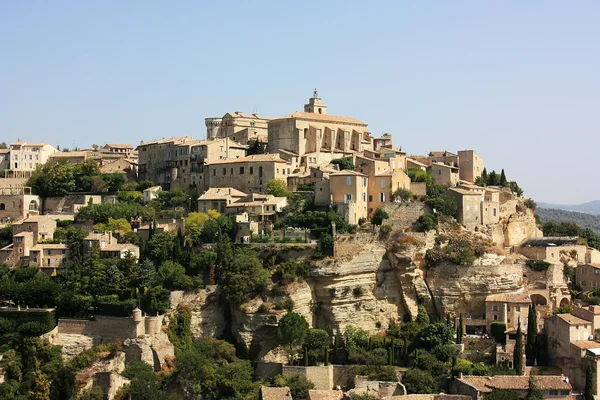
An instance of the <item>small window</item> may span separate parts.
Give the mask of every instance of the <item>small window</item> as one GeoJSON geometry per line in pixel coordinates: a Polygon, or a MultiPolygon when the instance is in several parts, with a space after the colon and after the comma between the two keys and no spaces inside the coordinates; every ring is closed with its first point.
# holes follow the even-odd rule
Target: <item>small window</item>
{"type": "Polygon", "coordinates": [[[380,202],[385,202],[386,196],[385,192],[381,192],[379,198],[380,196],[380,202]]]}
{"type": "Polygon", "coordinates": [[[493,317],[494,321],[497,321],[498,319],[498,315],[494,315],[493,317]]]}
{"type": "Polygon", "coordinates": [[[439,170],[438,171],[438,175],[441,175],[442,173],[441,169],[439,170]]]}
{"type": "Polygon", "coordinates": [[[385,179],[382,179],[381,182],[381,188],[385,188],[386,187],[386,183],[385,179]]]}
{"type": "Polygon", "coordinates": [[[240,174],[244,174],[244,167],[239,167],[239,172],[240,174]]]}
{"type": "Polygon", "coordinates": [[[363,177],[363,186],[367,186],[367,178],[365,177],[363,177]]]}
{"type": "Polygon", "coordinates": [[[352,194],[346,194],[345,197],[345,203],[353,202],[352,201],[352,194]]]}
{"type": "Polygon", "coordinates": [[[249,167],[249,174],[252,175],[253,175],[253,167],[249,167]]]}
{"type": "Polygon", "coordinates": [[[226,174],[226,168],[222,168],[222,173],[224,177],[226,174]]]}
{"type": "Polygon", "coordinates": [[[511,311],[511,306],[509,305],[507,305],[507,311],[511,311]]]}
{"type": "Polygon", "coordinates": [[[549,393],[550,396],[556,396],[558,395],[558,391],[556,390],[550,390],[549,393]]]}
{"type": "Polygon", "coordinates": [[[47,254],[48,256],[52,255],[52,250],[50,249],[47,250],[47,254]]]}
{"type": "Polygon", "coordinates": [[[352,180],[351,176],[347,176],[346,179],[346,184],[347,186],[351,186],[352,182],[352,180]]]}
{"type": "Polygon", "coordinates": [[[498,311],[498,307],[499,306],[495,305],[493,306],[492,307],[493,312],[494,311],[498,311]]]}
{"type": "Polygon", "coordinates": [[[521,307],[520,306],[516,306],[515,308],[517,312],[520,312],[521,311],[521,307]]]}
{"type": "Polygon", "coordinates": [[[568,396],[570,395],[570,391],[566,390],[561,390],[560,393],[561,396],[568,396]]]}

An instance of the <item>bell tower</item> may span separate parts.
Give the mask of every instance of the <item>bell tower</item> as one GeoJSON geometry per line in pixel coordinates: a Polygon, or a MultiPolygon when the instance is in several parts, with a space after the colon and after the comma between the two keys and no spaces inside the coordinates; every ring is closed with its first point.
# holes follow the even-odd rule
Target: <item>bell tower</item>
{"type": "Polygon", "coordinates": [[[308,113],[323,114],[327,114],[327,106],[323,103],[321,99],[318,95],[316,87],[313,93],[313,97],[309,99],[309,103],[304,105],[304,112],[308,113]]]}

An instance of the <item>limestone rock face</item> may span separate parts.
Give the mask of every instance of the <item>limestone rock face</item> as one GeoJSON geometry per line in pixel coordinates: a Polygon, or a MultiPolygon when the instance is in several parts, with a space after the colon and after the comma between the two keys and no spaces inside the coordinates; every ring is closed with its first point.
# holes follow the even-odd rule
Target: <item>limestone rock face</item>
{"type": "Polygon", "coordinates": [[[283,313],[272,314],[268,313],[248,313],[238,308],[231,309],[232,317],[232,331],[239,342],[244,343],[250,354],[251,359],[263,359],[267,353],[277,347],[277,334],[278,322],[283,313]]]}
{"type": "Polygon", "coordinates": [[[517,203],[516,212],[505,218],[501,221],[504,233],[504,246],[509,247],[519,245],[529,238],[543,237],[542,232],[538,229],[534,214],[531,210],[527,208],[520,203],[517,203]]]}
{"type": "MultiPolygon", "coordinates": [[[[436,307],[440,314],[452,313],[456,315],[461,313],[466,316],[481,317],[485,311],[485,300],[486,296],[493,293],[514,292],[522,288],[524,284],[522,264],[498,264],[496,259],[493,263],[470,266],[463,266],[447,263],[441,264],[427,271],[427,281],[435,299],[436,307]]],[[[486,262],[484,257],[480,262],[486,262]]]]}
{"type": "Polygon", "coordinates": [[[159,334],[152,336],[145,336],[137,338],[126,339],[123,343],[123,347],[126,357],[127,363],[137,360],[141,360],[147,363],[153,367],[155,371],[160,370],[166,357],[174,357],[174,348],[166,333],[160,332],[159,334]]]}
{"type": "Polygon", "coordinates": [[[48,339],[48,343],[53,345],[62,346],[61,350],[63,359],[67,361],[71,359],[80,353],[91,348],[96,344],[99,343],[99,340],[89,336],[78,334],[56,334],[56,335],[48,339]]]}
{"type": "Polygon", "coordinates": [[[221,336],[226,326],[225,315],[225,310],[219,301],[219,297],[215,286],[208,286],[204,289],[190,292],[176,291],[171,292],[169,314],[174,313],[178,307],[185,307],[191,310],[191,330],[194,337],[210,336],[215,337],[221,336]]]}

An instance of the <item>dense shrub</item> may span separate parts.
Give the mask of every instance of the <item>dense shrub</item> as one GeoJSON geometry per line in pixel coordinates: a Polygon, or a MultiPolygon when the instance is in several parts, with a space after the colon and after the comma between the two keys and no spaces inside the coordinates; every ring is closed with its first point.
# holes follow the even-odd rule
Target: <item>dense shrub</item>
{"type": "Polygon", "coordinates": [[[437,225],[437,220],[434,214],[423,214],[418,218],[417,222],[418,230],[424,232],[434,229],[437,225]]]}
{"type": "Polygon", "coordinates": [[[547,271],[551,264],[551,263],[541,260],[526,260],[526,265],[530,268],[536,271],[547,271]]]}
{"type": "Polygon", "coordinates": [[[438,244],[431,249],[427,250],[426,255],[426,260],[430,266],[435,266],[445,261],[448,261],[457,265],[472,265],[476,258],[483,256],[486,250],[487,245],[481,241],[464,237],[455,237],[449,239],[447,245],[443,247],[438,244]]]}
{"type": "Polygon", "coordinates": [[[506,341],[506,337],[505,333],[507,326],[504,322],[492,322],[490,328],[490,333],[492,337],[494,337],[497,343],[505,343],[506,341]]]}

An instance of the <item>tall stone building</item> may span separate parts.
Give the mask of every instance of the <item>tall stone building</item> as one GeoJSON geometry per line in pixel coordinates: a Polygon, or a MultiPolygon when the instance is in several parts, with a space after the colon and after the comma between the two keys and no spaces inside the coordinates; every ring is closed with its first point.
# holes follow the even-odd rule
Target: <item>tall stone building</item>
{"type": "Polygon", "coordinates": [[[58,151],[56,148],[46,143],[29,143],[21,141],[18,141],[11,144],[9,148],[9,161],[8,168],[5,172],[5,177],[20,178],[28,178],[38,165],[46,164],[50,156],[58,151]]]}
{"type": "Polygon", "coordinates": [[[272,118],[260,116],[255,113],[251,114],[243,113],[240,111],[226,113],[222,118],[206,118],[205,123],[207,130],[207,139],[216,139],[229,138],[234,141],[244,144],[254,141],[267,142],[267,135],[268,123],[272,118]]]}
{"type": "Polygon", "coordinates": [[[473,150],[464,150],[462,151],[458,151],[460,180],[469,182],[474,183],[477,178],[481,176],[484,168],[484,159],[473,150]]]}
{"type": "Polygon", "coordinates": [[[333,159],[372,149],[373,141],[368,130],[368,125],[352,117],[336,116],[327,114],[327,107],[315,90],[314,95],[304,107],[304,112],[295,112],[280,118],[270,120],[268,124],[268,141],[270,151],[286,150],[295,154],[300,158],[300,165],[306,167],[313,165],[326,163],[333,159]]]}

